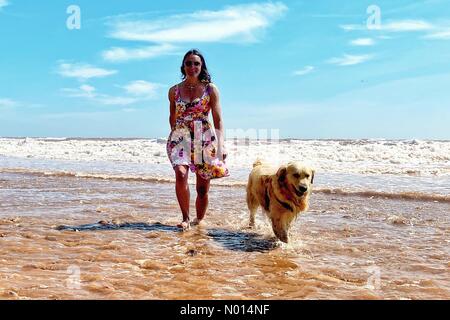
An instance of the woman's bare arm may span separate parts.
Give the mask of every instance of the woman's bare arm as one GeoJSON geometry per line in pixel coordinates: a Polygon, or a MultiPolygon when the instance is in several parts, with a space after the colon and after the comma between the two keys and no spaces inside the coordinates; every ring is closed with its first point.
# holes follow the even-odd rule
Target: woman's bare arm
{"type": "Polygon", "coordinates": [[[211,89],[210,94],[210,102],[215,130],[218,144],[218,154],[219,156],[223,154],[223,159],[227,158],[226,157],[226,153],[224,147],[224,128],[223,124],[221,107],[218,88],[214,84],[210,84],[211,89]]]}
{"type": "Polygon", "coordinates": [[[175,129],[176,114],[175,95],[175,87],[171,87],[169,90],[168,94],[168,98],[170,103],[170,111],[169,122],[171,130],[175,129]]]}

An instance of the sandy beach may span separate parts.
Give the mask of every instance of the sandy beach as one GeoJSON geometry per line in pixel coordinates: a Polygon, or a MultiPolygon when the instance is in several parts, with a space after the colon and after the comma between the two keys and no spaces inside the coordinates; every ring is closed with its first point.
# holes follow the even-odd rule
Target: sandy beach
{"type": "MultiPolygon", "coordinates": [[[[319,174],[311,200],[310,209],[295,221],[292,231],[293,242],[287,245],[276,240],[267,221],[259,213],[256,229],[248,229],[248,214],[245,204],[245,181],[240,176],[230,177],[231,183],[213,182],[210,194],[210,206],[205,223],[184,233],[175,227],[180,215],[169,170],[153,167],[147,170],[160,172],[159,180],[130,177],[133,165],[121,178],[118,174],[95,172],[90,175],[71,172],[62,167],[62,162],[43,161],[41,157],[13,157],[3,152],[0,180],[0,299],[450,299],[449,217],[450,203],[446,194],[446,177],[437,180],[436,191],[421,194],[402,187],[398,181],[410,181],[405,177],[390,177],[391,185],[396,183],[401,192],[393,193],[367,187],[382,178],[378,176],[358,182],[367,189],[352,188],[350,183],[344,186],[330,173],[319,174]],[[338,182],[329,186],[329,180],[338,182]]],[[[191,216],[195,215],[194,202],[195,188],[191,185],[191,216]]],[[[434,178],[422,175],[423,182],[434,178]]],[[[241,168],[243,178],[249,169],[241,168]]],[[[409,177],[420,182],[420,177],[409,177]]],[[[80,169],[83,165],[80,160],[77,165],[80,169]]]]}
{"type": "Polygon", "coordinates": [[[60,317],[77,308],[78,300],[88,300],[104,316],[106,310],[129,317],[135,308],[121,308],[122,300],[145,306],[144,317],[158,317],[160,309],[167,319],[275,317],[279,320],[305,316],[307,304],[318,318],[323,310],[337,316],[336,305],[344,305],[345,315],[359,315],[352,306],[361,304],[365,315],[388,310],[360,300],[379,300],[404,307],[402,314],[417,313],[411,303],[397,300],[417,300],[424,311],[423,300],[450,301],[450,63],[450,0],[353,2],[276,0],[254,1],[34,1],[0,0],[1,59],[0,69],[0,302],[17,307],[13,314],[30,311],[25,304],[51,304],[51,313],[60,317]]]}

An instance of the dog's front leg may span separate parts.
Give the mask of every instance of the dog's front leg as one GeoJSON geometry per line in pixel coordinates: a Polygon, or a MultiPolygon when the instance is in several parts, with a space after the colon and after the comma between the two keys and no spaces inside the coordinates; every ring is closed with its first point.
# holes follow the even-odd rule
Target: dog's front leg
{"type": "Polygon", "coordinates": [[[272,217],[271,219],[273,231],[277,238],[283,242],[288,243],[289,239],[288,230],[284,224],[283,223],[282,219],[279,217],[276,218],[272,217]]]}
{"type": "Polygon", "coordinates": [[[271,220],[272,224],[272,227],[275,234],[282,242],[288,243],[289,241],[289,232],[294,216],[291,212],[284,212],[282,213],[276,217],[272,216],[271,220]]]}

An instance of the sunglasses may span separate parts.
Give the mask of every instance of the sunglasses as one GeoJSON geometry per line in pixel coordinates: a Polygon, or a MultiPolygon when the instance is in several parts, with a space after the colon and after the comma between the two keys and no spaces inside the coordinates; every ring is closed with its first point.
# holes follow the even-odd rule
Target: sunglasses
{"type": "Polygon", "coordinates": [[[185,66],[190,67],[193,65],[198,67],[198,65],[199,67],[201,63],[197,61],[185,61],[185,66]]]}

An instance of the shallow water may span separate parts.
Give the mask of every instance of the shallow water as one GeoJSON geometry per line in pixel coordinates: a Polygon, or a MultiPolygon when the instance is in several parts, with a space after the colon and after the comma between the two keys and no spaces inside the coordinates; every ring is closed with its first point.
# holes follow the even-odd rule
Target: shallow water
{"type": "MultiPolygon", "coordinates": [[[[133,180],[103,179],[2,172],[0,176],[0,297],[6,299],[293,299],[450,299],[450,239],[449,202],[394,199],[376,195],[362,196],[313,192],[309,211],[298,217],[292,229],[292,243],[286,245],[276,241],[267,221],[259,213],[256,229],[248,230],[248,215],[245,205],[245,189],[241,186],[211,186],[210,205],[205,224],[182,234],[174,227],[181,217],[172,184],[133,180]]],[[[191,216],[195,215],[194,206],[195,188],[191,187],[191,216]]]]}

